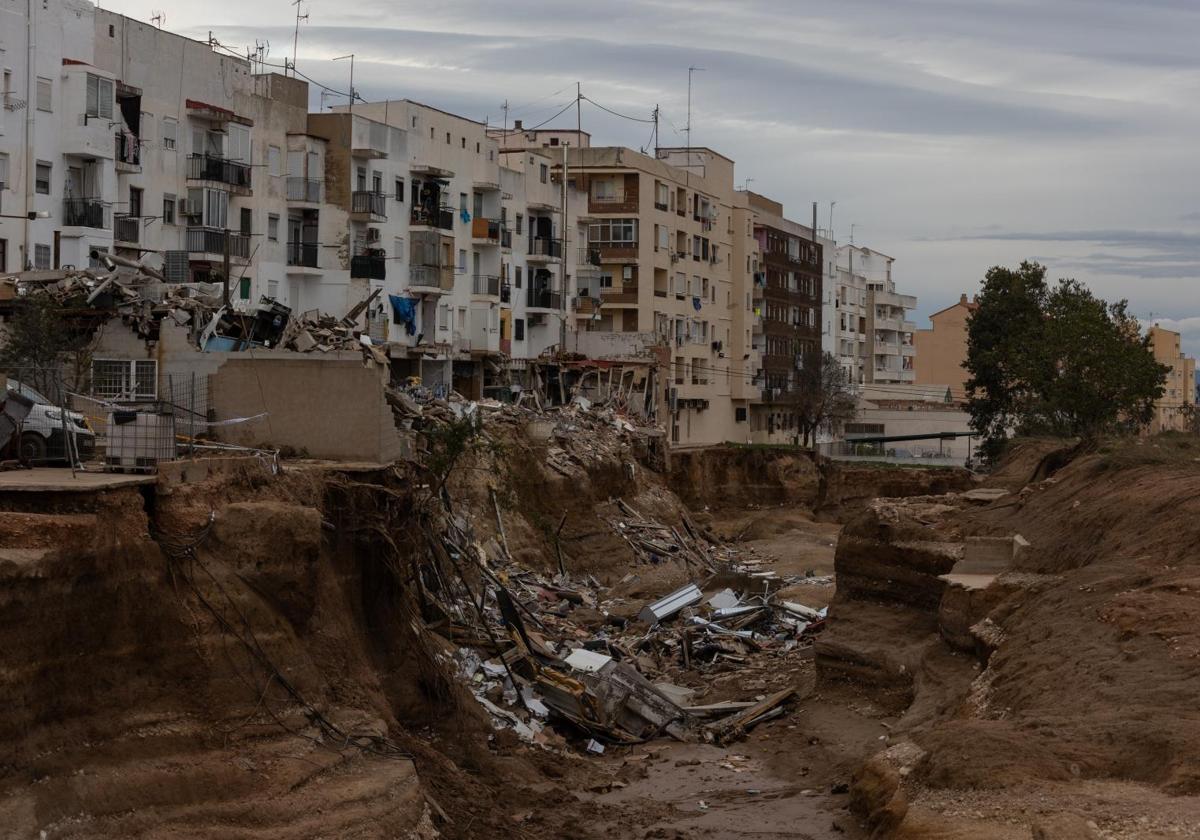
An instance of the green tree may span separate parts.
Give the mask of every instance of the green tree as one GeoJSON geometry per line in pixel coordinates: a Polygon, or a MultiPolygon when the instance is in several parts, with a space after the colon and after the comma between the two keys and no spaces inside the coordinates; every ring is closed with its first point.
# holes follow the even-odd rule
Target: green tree
{"type": "Polygon", "coordinates": [[[1015,270],[997,266],[988,271],[968,327],[967,384],[972,427],[984,437],[983,453],[990,458],[998,454],[1010,432],[1077,437],[1089,442],[1104,434],[1139,429],[1151,420],[1155,401],[1162,395],[1167,368],[1154,361],[1148,338],[1141,336],[1137,321],[1128,312],[1125,300],[1109,305],[1076,280],[1063,280],[1052,289],[1045,282],[1045,268],[1036,262],[1024,262],[1015,270]]]}
{"type": "Polygon", "coordinates": [[[10,377],[17,378],[54,400],[61,399],[58,382],[62,382],[70,389],[79,389],[90,374],[90,355],[91,334],[72,329],[62,305],[48,294],[35,292],[20,299],[14,308],[14,313],[0,339],[0,366],[10,377]]]}

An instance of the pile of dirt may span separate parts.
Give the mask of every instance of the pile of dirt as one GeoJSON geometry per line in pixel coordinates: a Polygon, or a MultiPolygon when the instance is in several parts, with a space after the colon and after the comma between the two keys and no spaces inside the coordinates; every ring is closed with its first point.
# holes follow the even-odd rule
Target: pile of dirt
{"type": "Polygon", "coordinates": [[[891,697],[904,714],[887,743],[910,743],[903,773],[883,754],[864,764],[856,780],[861,813],[895,836],[982,837],[1074,836],[1151,838],[1200,835],[1200,810],[1191,797],[1200,790],[1200,715],[1193,700],[1200,688],[1199,580],[1195,547],[1200,538],[1200,441],[1166,437],[1123,441],[1078,457],[1032,484],[1015,487],[1014,475],[1033,476],[1047,453],[1064,448],[1040,442],[1016,449],[1013,464],[1001,465],[998,483],[1015,491],[986,500],[958,495],[875,504],[845,529],[837,552],[838,594],[816,656],[823,681],[891,697]],[[1057,834],[1046,818],[1055,813],[1074,814],[1090,834],[1057,834]],[[978,574],[1004,544],[1012,545],[1001,568],[978,574]]]}

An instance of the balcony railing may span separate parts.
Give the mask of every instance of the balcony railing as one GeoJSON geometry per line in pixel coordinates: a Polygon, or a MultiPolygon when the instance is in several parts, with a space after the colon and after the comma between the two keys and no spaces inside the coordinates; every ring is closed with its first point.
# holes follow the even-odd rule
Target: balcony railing
{"type": "Polygon", "coordinates": [[[544,237],[535,237],[530,240],[528,254],[531,256],[541,256],[553,258],[557,258],[561,257],[561,242],[556,239],[544,237]]]}
{"type": "Polygon", "coordinates": [[[557,310],[561,309],[561,305],[562,299],[561,294],[545,289],[540,289],[530,288],[527,292],[527,307],[532,308],[540,308],[557,310]]]}
{"type": "Polygon", "coordinates": [[[502,228],[501,233],[500,240],[502,248],[511,249],[512,245],[512,233],[510,230],[502,228]]]}
{"type": "Polygon", "coordinates": [[[318,268],[318,243],[312,242],[296,242],[288,241],[287,246],[287,265],[309,267],[318,268]]]}
{"type": "Polygon", "coordinates": [[[500,280],[498,276],[488,275],[473,275],[472,294],[476,295],[495,296],[499,296],[500,292],[500,280]]]}
{"type": "Polygon", "coordinates": [[[352,202],[351,209],[352,213],[366,214],[386,218],[386,195],[380,192],[368,191],[353,191],[352,196],[352,202]]]}
{"type": "Polygon", "coordinates": [[[321,180],[290,175],[287,179],[287,200],[314,203],[319,203],[321,199],[321,180]]]}
{"type": "Polygon", "coordinates": [[[455,210],[449,207],[428,208],[417,205],[412,208],[410,220],[411,225],[432,227],[452,231],[454,227],[455,210]]]}
{"type": "Polygon", "coordinates": [[[194,180],[204,180],[217,182],[247,189],[251,189],[251,166],[218,156],[205,154],[193,154],[188,156],[188,178],[194,180]]]}
{"type": "Polygon", "coordinates": [[[132,135],[121,133],[115,133],[115,159],[117,163],[133,166],[140,166],[140,145],[138,139],[132,135]]]}
{"type": "Polygon", "coordinates": [[[140,217],[122,214],[114,216],[114,240],[127,243],[138,244],[139,240],[141,225],[140,217]]]}
{"type": "Polygon", "coordinates": [[[357,255],[351,257],[351,278],[386,280],[386,258],[379,255],[357,255]]]}
{"type": "Polygon", "coordinates": [[[500,285],[500,299],[502,303],[511,303],[511,285],[506,281],[500,285]]]}
{"type": "Polygon", "coordinates": [[[477,217],[472,220],[472,238],[479,240],[487,240],[498,241],[500,238],[500,224],[499,220],[489,219],[482,217],[477,217]]]}
{"type": "Polygon", "coordinates": [[[452,266],[411,265],[409,269],[410,286],[452,291],[454,283],[454,275],[452,266]]]}
{"type": "Polygon", "coordinates": [[[108,209],[103,202],[97,199],[81,198],[70,198],[64,200],[64,207],[62,225],[70,227],[84,227],[102,229],[108,229],[108,209]]]}
{"type": "Polygon", "coordinates": [[[228,240],[229,256],[245,259],[249,254],[249,235],[229,232],[217,228],[196,226],[186,228],[186,250],[190,253],[212,254],[217,255],[223,254],[228,240]]]}

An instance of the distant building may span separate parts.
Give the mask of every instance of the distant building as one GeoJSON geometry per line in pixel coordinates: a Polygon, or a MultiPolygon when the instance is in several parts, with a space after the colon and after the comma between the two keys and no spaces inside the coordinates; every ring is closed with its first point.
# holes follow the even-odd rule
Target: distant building
{"type": "Polygon", "coordinates": [[[917,307],[917,298],[897,293],[891,271],[894,258],[868,248],[845,244],[837,249],[836,288],[833,299],[834,315],[832,319],[834,355],[845,370],[850,381],[857,384],[886,383],[912,384],[915,380],[913,335],[915,324],[907,320],[906,311],[917,307]]]}
{"type": "Polygon", "coordinates": [[[914,336],[915,356],[915,383],[919,385],[947,385],[956,399],[964,399],[966,395],[965,384],[969,376],[964,366],[967,352],[967,322],[979,305],[963,294],[958,302],[929,316],[932,325],[930,329],[917,330],[914,336]]]}
{"type": "Polygon", "coordinates": [[[1196,405],[1196,373],[1195,360],[1181,352],[1180,334],[1154,325],[1148,331],[1156,361],[1170,367],[1164,386],[1164,393],[1155,406],[1155,414],[1148,429],[1152,432],[1173,431],[1184,431],[1186,421],[1184,406],[1196,405]]]}

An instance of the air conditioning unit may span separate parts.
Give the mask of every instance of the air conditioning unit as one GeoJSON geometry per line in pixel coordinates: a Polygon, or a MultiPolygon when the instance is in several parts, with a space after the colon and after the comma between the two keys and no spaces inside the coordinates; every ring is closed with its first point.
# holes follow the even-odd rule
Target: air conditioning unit
{"type": "Polygon", "coordinates": [[[379,228],[369,227],[366,230],[366,242],[370,243],[375,242],[381,242],[381,233],[379,228]]]}

